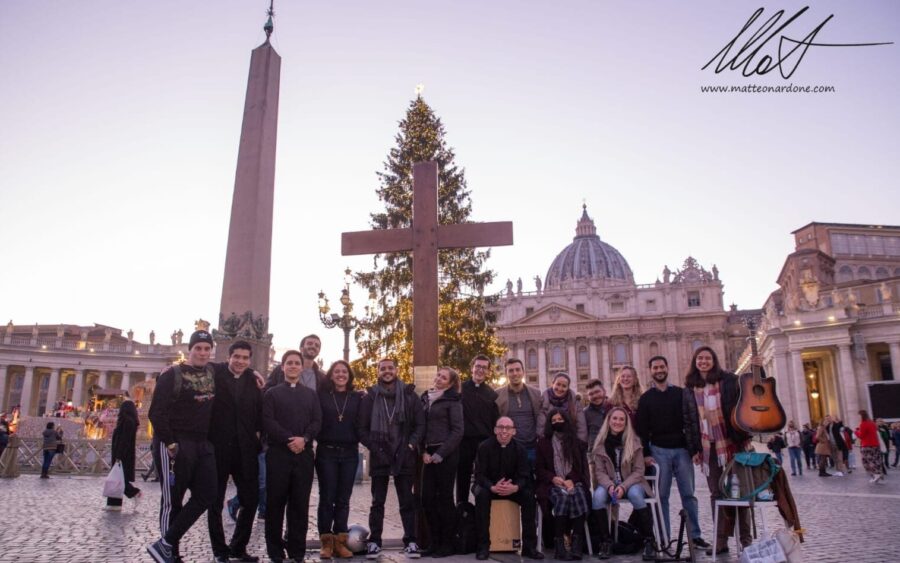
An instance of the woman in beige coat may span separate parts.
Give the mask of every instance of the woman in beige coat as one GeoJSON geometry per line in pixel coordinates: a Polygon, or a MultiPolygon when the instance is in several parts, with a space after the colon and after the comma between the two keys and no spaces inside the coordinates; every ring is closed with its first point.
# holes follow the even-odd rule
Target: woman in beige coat
{"type": "Polygon", "coordinates": [[[815,436],[816,445],[815,449],[815,453],[817,457],[820,478],[833,476],[826,471],[827,463],[832,453],[832,449],[829,440],[827,427],[830,422],[830,417],[826,415],[820,423],[817,429],[815,436]]]}
{"type": "MultiPolygon", "coordinates": [[[[608,506],[626,497],[633,507],[638,519],[639,529],[645,539],[644,550],[644,557],[655,558],[657,548],[653,545],[652,516],[645,499],[653,493],[644,475],[644,456],[640,440],[633,428],[627,410],[621,407],[613,407],[609,412],[594,444],[592,452],[594,477],[597,487],[593,495],[593,508],[599,514],[605,513],[608,506]]],[[[604,520],[598,523],[601,539],[599,554],[601,559],[609,558],[611,549],[608,526],[604,520]]]]}

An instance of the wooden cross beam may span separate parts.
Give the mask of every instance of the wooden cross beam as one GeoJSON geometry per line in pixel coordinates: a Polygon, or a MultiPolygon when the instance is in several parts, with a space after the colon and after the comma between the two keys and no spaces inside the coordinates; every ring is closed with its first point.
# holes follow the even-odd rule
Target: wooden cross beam
{"type": "Polygon", "coordinates": [[[385,229],[342,233],[342,255],[356,255],[411,251],[413,256],[413,362],[417,388],[430,388],[438,360],[438,249],[512,245],[513,241],[512,222],[467,223],[440,225],[438,221],[438,163],[430,161],[413,164],[413,215],[411,228],[385,229]]]}

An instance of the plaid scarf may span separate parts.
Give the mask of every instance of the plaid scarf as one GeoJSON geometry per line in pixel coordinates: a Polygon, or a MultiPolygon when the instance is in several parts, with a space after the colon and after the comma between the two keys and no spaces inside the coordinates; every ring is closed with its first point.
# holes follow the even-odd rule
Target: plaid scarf
{"type": "Polygon", "coordinates": [[[714,445],[719,467],[725,468],[728,460],[736,453],[736,449],[727,436],[724,415],[721,404],[720,384],[716,383],[694,388],[695,399],[698,409],[700,426],[704,474],[708,476],[711,451],[711,445],[714,445]]]}

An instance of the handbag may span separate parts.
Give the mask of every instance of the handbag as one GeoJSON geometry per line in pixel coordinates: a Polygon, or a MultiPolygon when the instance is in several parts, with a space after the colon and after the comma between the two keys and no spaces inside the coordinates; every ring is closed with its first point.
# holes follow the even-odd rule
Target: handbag
{"type": "Polygon", "coordinates": [[[56,453],[59,454],[63,454],[65,451],[66,447],[65,443],[61,442],[57,444],[56,449],[56,453]]]}
{"type": "Polygon", "coordinates": [[[124,472],[122,466],[121,461],[116,461],[116,462],[111,469],[104,482],[103,491],[103,496],[111,498],[118,498],[120,499],[124,497],[125,483],[124,472]]]}

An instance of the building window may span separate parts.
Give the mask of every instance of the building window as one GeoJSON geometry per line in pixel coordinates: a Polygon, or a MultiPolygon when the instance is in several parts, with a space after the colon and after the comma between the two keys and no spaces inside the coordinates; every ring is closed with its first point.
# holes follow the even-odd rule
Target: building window
{"type": "Polygon", "coordinates": [[[556,344],[551,347],[551,357],[550,368],[565,368],[564,360],[563,349],[561,345],[556,344]]]}
{"type": "Polygon", "coordinates": [[[525,315],[528,316],[533,314],[534,312],[534,308],[532,307],[526,307],[525,311],[525,315]]]}
{"type": "Polygon", "coordinates": [[[526,361],[527,368],[532,370],[538,368],[538,358],[536,350],[534,348],[530,348],[527,353],[527,363],[526,361]]]}
{"type": "Polygon", "coordinates": [[[584,313],[585,309],[585,308],[584,304],[576,304],[575,308],[577,312],[584,313]]]}
{"type": "Polygon", "coordinates": [[[884,255],[885,251],[883,241],[884,237],[878,236],[870,236],[868,243],[868,255],[884,255]]]}
{"type": "Polygon", "coordinates": [[[649,350],[651,357],[659,355],[659,347],[658,343],[655,342],[651,342],[649,346],[649,350]]]}
{"type": "Polygon", "coordinates": [[[866,238],[861,235],[854,235],[850,237],[850,253],[856,255],[863,255],[867,254],[866,238]]]}
{"type": "Polygon", "coordinates": [[[859,279],[864,280],[872,279],[871,272],[868,267],[863,266],[858,269],[857,274],[859,279]]]}
{"type": "Polygon", "coordinates": [[[649,299],[645,301],[646,310],[649,311],[656,311],[656,300],[654,299],[649,299]]]}
{"type": "Polygon", "coordinates": [[[884,243],[885,250],[885,254],[889,256],[900,256],[900,237],[894,236],[886,237],[884,243]]]}
{"type": "Polygon", "coordinates": [[[694,339],[692,342],[692,351],[696,351],[699,348],[704,345],[703,341],[699,339],[694,339]]]}
{"type": "Polygon", "coordinates": [[[843,266],[839,269],[837,279],[838,283],[853,281],[853,270],[848,266],[843,266]]]}
{"type": "Polygon", "coordinates": [[[878,279],[884,279],[888,277],[889,277],[889,273],[887,269],[883,267],[878,267],[875,272],[875,278],[878,279]]]}
{"type": "Polygon", "coordinates": [[[533,384],[537,384],[538,380],[538,377],[535,375],[529,375],[528,378],[529,383],[533,384]]]}
{"type": "Polygon", "coordinates": [[[700,307],[701,304],[700,293],[699,291],[688,291],[687,295],[688,307],[700,307]]]}
{"type": "Polygon", "coordinates": [[[624,343],[616,343],[614,347],[614,357],[615,363],[619,364],[623,364],[628,362],[626,347],[624,343]]]}
{"type": "Polygon", "coordinates": [[[578,366],[580,367],[589,366],[589,355],[587,347],[581,345],[578,350],[577,361],[578,366]]]}
{"type": "Polygon", "coordinates": [[[610,302],[609,307],[611,313],[621,313],[625,312],[624,302],[618,301],[613,301],[615,302],[610,302]]]}
{"type": "Polygon", "coordinates": [[[849,245],[848,236],[845,234],[832,233],[831,238],[832,252],[835,254],[849,254],[849,245]]]}

